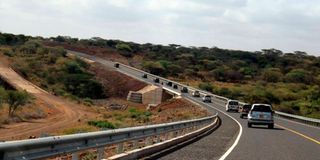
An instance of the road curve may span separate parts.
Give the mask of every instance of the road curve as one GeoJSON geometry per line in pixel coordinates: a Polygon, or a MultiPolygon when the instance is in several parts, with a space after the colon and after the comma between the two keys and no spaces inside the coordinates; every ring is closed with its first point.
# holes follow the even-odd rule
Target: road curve
{"type": "MultiPolygon", "coordinates": [[[[187,94],[183,94],[184,97],[202,105],[212,112],[220,112],[219,116],[222,122],[221,126],[214,132],[198,141],[176,151],[162,157],[161,159],[219,159],[228,149],[233,143],[239,130],[239,127],[236,122],[229,117],[223,114],[224,113],[230,115],[240,123],[243,132],[239,142],[231,153],[225,158],[232,160],[250,159],[257,160],[261,159],[286,160],[304,159],[313,160],[320,160],[320,128],[310,126],[280,118],[275,118],[275,129],[268,129],[261,127],[248,128],[246,119],[240,119],[238,113],[230,113],[224,111],[224,102],[215,98],[213,103],[207,104],[202,103],[200,98],[194,98],[187,94]]],[[[153,84],[152,79],[141,79],[142,73],[125,67],[120,67],[118,71],[138,79],[153,84]]],[[[82,53],[72,52],[72,53],[92,60],[100,63],[108,67],[112,67],[114,63],[100,58],[82,53]]]]}

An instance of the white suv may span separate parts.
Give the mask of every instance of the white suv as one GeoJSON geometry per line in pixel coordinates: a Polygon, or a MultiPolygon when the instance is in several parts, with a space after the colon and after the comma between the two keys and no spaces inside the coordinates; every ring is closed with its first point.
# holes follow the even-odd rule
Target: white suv
{"type": "Polygon", "coordinates": [[[250,127],[253,125],[267,125],[269,126],[267,127],[272,129],[274,126],[273,113],[272,106],[268,104],[253,104],[250,111],[249,110],[248,119],[248,127],[250,127]]]}
{"type": "Polygon", "coordinates": [[[239,108],[239,102],[235,100],[228,100],[226,104],[226,111],[228,112],[232,110],[238,112],[239,108]]]}

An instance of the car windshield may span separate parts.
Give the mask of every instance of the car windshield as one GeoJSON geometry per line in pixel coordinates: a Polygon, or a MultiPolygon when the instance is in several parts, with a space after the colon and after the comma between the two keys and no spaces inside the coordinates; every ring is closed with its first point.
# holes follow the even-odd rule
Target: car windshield
{"type": "Polygon", "coordinates": [[[255,105],[253,109],[252,110],[252,111],[265,112],[272,112],[271,107],[266,105],[255,105]]]}
{"type": "Polygon", "coordinates": [[[231,101],[230,100],[229,105],[238,105],[238,102],[236,101],[231,101]]]}
{"type": "Polygon", "coordinates": [[[207,95],[206,94],[205,98],[211,98],[211,96],[207,95]]]}

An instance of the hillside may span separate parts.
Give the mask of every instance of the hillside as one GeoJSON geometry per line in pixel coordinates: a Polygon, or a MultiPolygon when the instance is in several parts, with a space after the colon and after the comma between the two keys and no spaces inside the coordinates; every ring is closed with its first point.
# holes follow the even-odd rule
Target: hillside
{"type": "Polygon", "coordinates": [[[68,134],[93,131],[109,128],[110,129],[134,126],[148,124],[169,122],[203,117],[209,115],[208,111],[185,100],[181,99],[170,99],[152,110],[147,110],[147,105],[140,104],[126,101],[126,98],[129,91],[136,91],[146,86],[146,84],[142,82],[115,71],[114,68],[107,68],[97,63],[87,61],[67,54],[67,51],[60,47],[50,47],[43,45],[43,40],[31,37],[25,38],[10,34],[0,34],[0,38],[5,35],[5,43],[0,44],[0,140],[6,140],[23,139],[29,137],[68,134]],[[15,112],[9,110],[16,107],[15,112]]]}
{"type": "Polygon", "coordinates": [[[118,40],[105,40],[100,38],[82,39],[58,36],[46,41],[48,45],[59,46],[96,55],[104,58],[113,60],[116,59],[122,62],[158,75],[166,77],[213,92],[213,93],[251,103],[257,102],[264,103],[271,103],[276,110],[299,115],[316,118],[320,118],[320,92],[319,88],[320,80],[320,57],[313,56],[301,51],[297,51],[293,53],[285,53],[276,49],[264,49],[254,52],[235,50],[222,49],[217,47],[210,48],[204,47],[188,47],[172,44],[167,46],[150,44],[139,44],[131,42],[126,42],[118,40]]]}

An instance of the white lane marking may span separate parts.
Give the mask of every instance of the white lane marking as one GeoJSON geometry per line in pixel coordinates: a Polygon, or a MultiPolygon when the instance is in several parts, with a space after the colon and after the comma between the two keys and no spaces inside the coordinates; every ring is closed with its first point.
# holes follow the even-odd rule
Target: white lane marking
{"type": "Polygon", "coordinates": [[[226,115],[233,119],[238,125],[239,125],[240,129],[239,133],[235,141],[231,147],[226,151],[224,155],[221,156],[219,160],[224,160],[233,150],[239,142],[240,138],[242,134],[242,127],[240,123],[234,118],[233,117],[228,115],[229,114],[224,114],[226,115]]]}
{"type": "MultiPolygon", "coordinates": [[[[215,109],[219,111],[225,115],[229,117],[237,123],[240,129],[236,139],[234,143],[232,145],[219,159],[220,160],[224,160],[233,150],[239,142],[241,136],[243,131],[242,126],[236,119],[231,116],[227,114],[223,111],[215,107],[208,104],[202,103],[205,105],[211,108],[215,109]]],[[[192,98],[187,97],[187,99],[188,99],[195,100],[192,98]]],[[[216,102],[215,104],[217,104],[216,102]]]]}
{"type": "Polygon", "coordinates": [[[274,117],[274,118],[282,120],[293,123],[301,125],[308,127],[315,128],[315,129],[319,129],[320,131],[320,127],[317,127],[313,126],[298,122],[290,120],[280,117],[274,117]]]}

